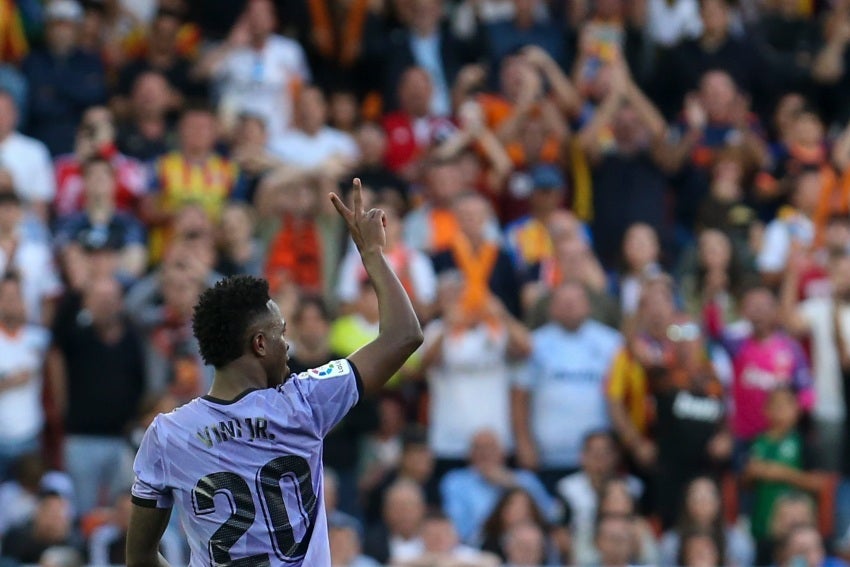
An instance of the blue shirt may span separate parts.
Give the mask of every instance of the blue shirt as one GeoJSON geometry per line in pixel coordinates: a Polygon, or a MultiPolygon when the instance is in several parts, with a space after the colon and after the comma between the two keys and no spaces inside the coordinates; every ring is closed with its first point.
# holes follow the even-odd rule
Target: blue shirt
{"type": "MultiPolygon", "coordinates": [[[[518,28],[513,21],[501,21],[488,24],[486,28],[487,38],[490,51],[489,57],[492,65],[498,66],[504,57],[527,45],[535,45],[546,51],[563,69],[565,66],[565,59],[566,51],[563,33],[559,30],[558,26],[549,22],[535,22],[530,28],[524,29],[518,28]]],[[[500,76],[496,72],[495,77],[500,76]]]]}
{"type": "Polygon", "coordinates": [[[580,464],[581,448],[585,434],[610,426],[604,389],[604,382],[611,362],[621,346],[622,339],[617,331],[593,320],[587,320],[574,333],[553,322],[535,331],[532,336],[532,352],[523,370],[516,379],[516,387],[530,392],[531,404],[531,428],[544,468],[577,468],[580,464]]]}
{"type": "MultiPolygon", "coordinates": [[[[467,467],[449,472],[442,480],[440,486],[443,508],[453,523],[461,540],[466,543],[472,543],[482,527],[484,522],[494,509],[506,489],[489,483],[475,468],[467,467]]],[[[513,472],[518,486],[528,492],[545,517],[550,520],[554,520],[555,508],[553,500],[537,477],[529,471],[519,470],[513,472]]]]}
{"type": "Polygon", "coordinates": [[[441,41],[439,35],[435,33],[428,37],[421,37],[411,33],[410,48],[416,63],[427,71],[433,84],[433,93],[431,103],[431,112],[438,116],[447,116],[451,114],[451,105],[448,82],[443,69],[441,51],[441,41]]]}

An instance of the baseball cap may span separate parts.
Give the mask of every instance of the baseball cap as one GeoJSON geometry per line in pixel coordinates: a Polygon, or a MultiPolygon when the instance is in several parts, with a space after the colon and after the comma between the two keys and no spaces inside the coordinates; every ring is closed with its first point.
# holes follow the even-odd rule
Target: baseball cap
{"type": "Polygon", "coordinates": [[[54,20],[76,22],[81,22],[83,18],[83,10],[80,4],[74,0],[53,0],[47,6],[45,10],[45,19],[49,21],[54,20]]]}
{"type": "Polygon", "coordinates": [[[565,183],[563,175],[558,167],[546,164],[534,167],[530,172],[532,184],[534,190],[551,189],[555,189],[560,190],[564,189],[565,183]]]}

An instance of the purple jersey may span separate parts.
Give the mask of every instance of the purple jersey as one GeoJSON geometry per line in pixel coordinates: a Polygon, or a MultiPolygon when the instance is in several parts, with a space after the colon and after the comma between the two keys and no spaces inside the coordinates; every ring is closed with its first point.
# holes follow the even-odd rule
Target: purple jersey
{"type": "Polygon", "coordinates": [[[233,401],[222,401],[205,395],[168,414],[159,415],[147,431],[135,460],[136,479],[132,489],[133,502],[141,506],[166,508],[176,504],[189,541],[192,566],[227,565],[243,567],[270,566],[330,565],[326,515],[324,506],[322,454],[323,438],[346,414],[358,400],[363,386],[353,365],[345,358],[291,377],[281,387],[249,391],[233,401]]]}

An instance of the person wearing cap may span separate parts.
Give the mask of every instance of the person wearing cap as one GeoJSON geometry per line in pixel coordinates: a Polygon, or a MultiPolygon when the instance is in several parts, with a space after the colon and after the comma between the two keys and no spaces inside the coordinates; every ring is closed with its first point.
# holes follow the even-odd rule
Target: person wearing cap
{"type": "Polygon", "coordinates": [[[28,127],[29,134],[43,141],[54,156],[72,151],[77,127],[86,108],[106,101],[105,70],[99,56],[83,51],[79,46],[79,36],[83,13],[82,7],[74,0],[51,0],[45,8],[46,30],[46,47],[33,52],[23,61],[22,69],[32,93],[28,127]]]}
{"type": "Polygon", "coordinates": [[[511,223],[506,228],[506,236],[507,246],[518,269],[523,271],[553,256],[553,246],[547,227],[548,218],[563,205],[566,184],[561,169],[557,165],[543,164],[533,168],[529,175],[533,189],[529,201],[530,214],[511,223]]]}

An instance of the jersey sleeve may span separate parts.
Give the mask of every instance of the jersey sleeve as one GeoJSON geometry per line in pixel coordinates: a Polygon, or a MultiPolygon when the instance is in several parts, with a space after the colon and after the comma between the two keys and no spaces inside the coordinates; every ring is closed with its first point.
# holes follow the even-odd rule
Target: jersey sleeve
{"type": "Polygon", "coordinates": [[[166,482],[165,459],[162,446],[159,439],[159,419],[157,418],[145,433],[134,463],[135,480],[131,490],[133,503],[139,506],[151,508],[170,508],[173,504],[173,495],[166,482]]]}
{"type": "Polygon", "coordinates": [[[280,389],[284,394],[290,388],[295,389],[309,408],[317,433],[322,437],[326,436],[343,418],[361,397],[363,390],[362,380],[356,367],[347,359],[338,359],[318,368],[310,369],[289,379],[280,389]]]}

